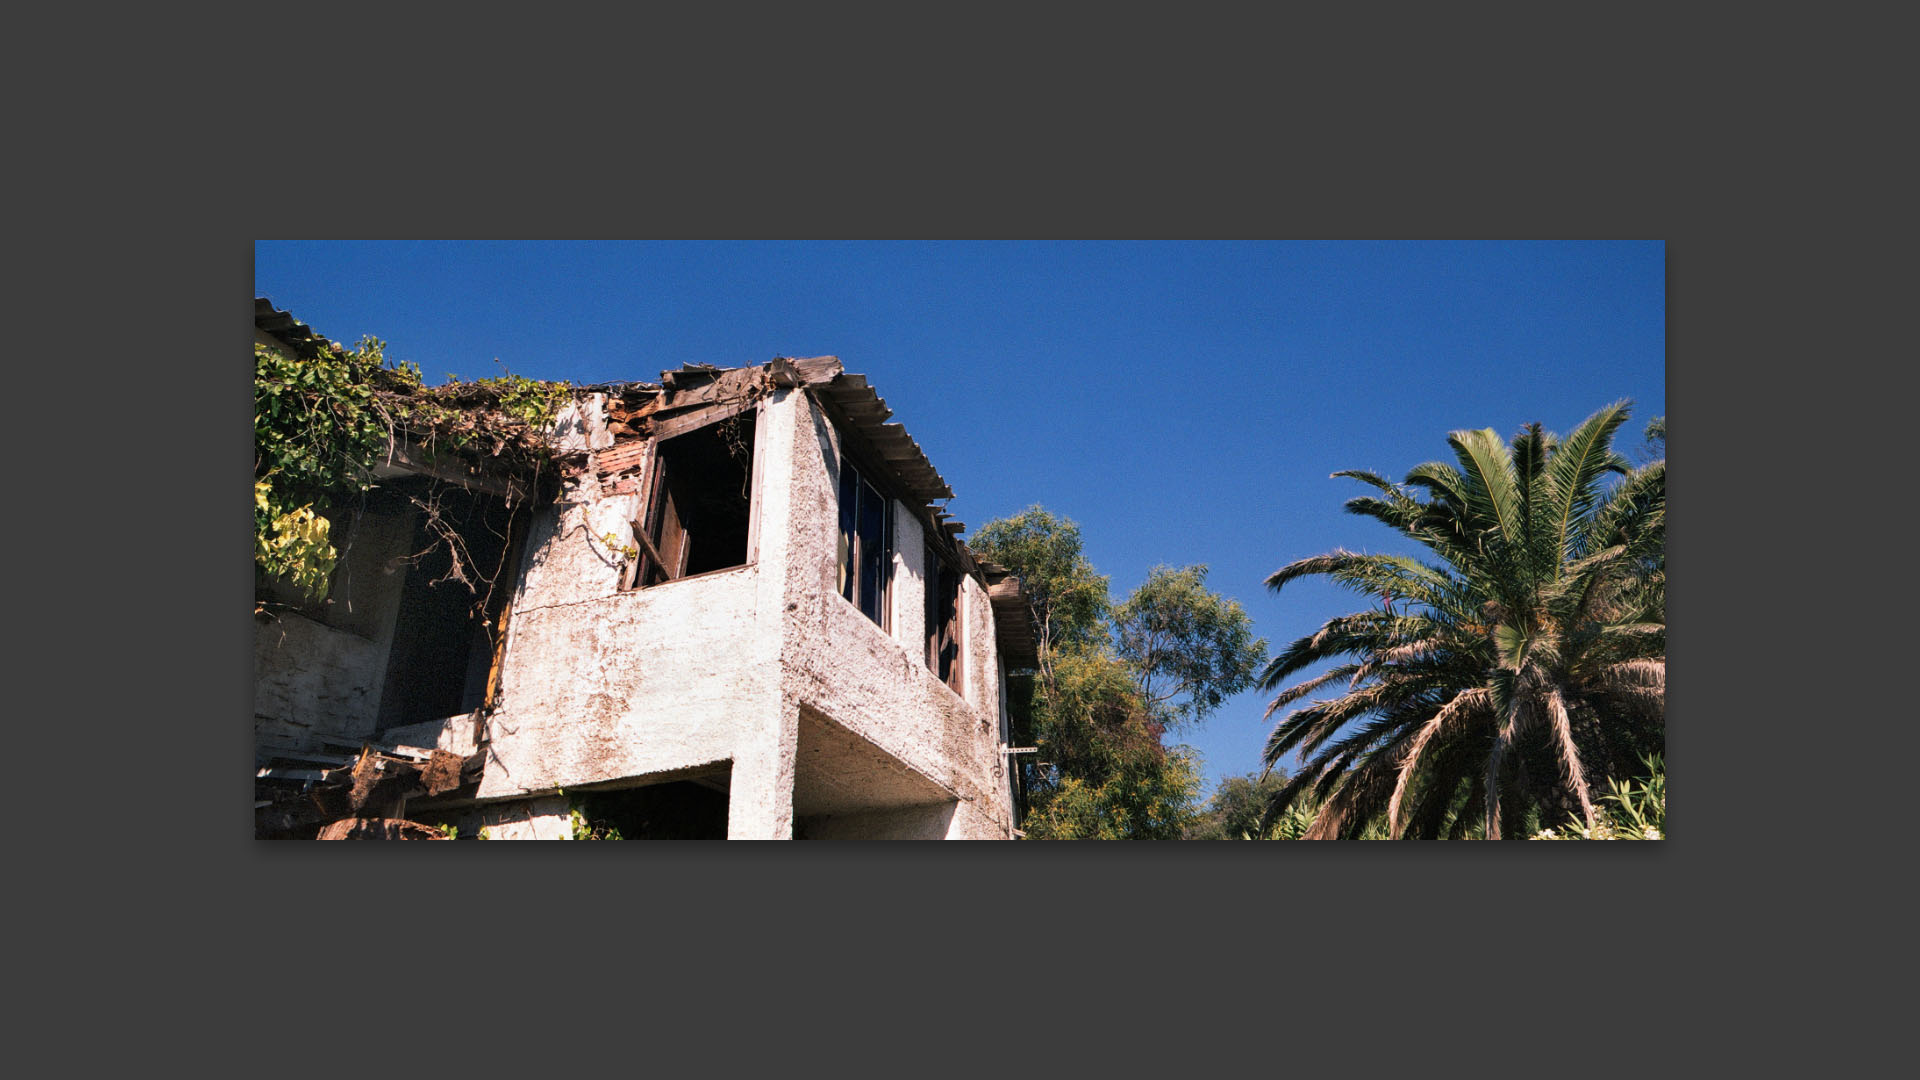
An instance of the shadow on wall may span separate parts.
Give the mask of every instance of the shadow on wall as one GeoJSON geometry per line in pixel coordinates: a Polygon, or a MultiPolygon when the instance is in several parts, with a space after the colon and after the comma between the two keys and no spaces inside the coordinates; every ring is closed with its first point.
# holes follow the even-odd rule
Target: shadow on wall
{"type": "Polygon", "coordinates": [[[693,781],[676,781],[618,790],[582,793],[574,802],[593,827],[615,829],[624,840],[725,840],[728,828],[728,794],[693,781]]]}
{"type": "Polygon", "coordinates": [[[906,807],[851,814],[823,814],[796,818],[793,839],[818,840],[853,839],[889,840],[945,840],[957,807],[957,800],[938,804],[906,807]]]}

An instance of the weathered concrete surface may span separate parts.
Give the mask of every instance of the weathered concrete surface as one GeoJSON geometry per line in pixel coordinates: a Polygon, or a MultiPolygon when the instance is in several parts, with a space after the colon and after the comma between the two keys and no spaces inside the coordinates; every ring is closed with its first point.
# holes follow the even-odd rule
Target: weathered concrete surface
{"type": "Polygon", "coordinates": [[[949,689],[925,665],[924,628],[925,577],[903,565],[924,561],[919,525],[897,532],[891,635],[881,629],[837,593],[839,435],[818,411],[809,408],[791,456],[793,502],[783,530],[791,552],[784,561],[787,593],[781,651],[782,698],[828,718],[933,780],[959,800],[947,834],[951,837],[1011,836],[1011,801],[998,765],[997,722],[997,672],[988,606],[977,584],[968,578],[961,587],[965,698],[949,689]]]}
{"type": "Polygon", "coordinates": [[[290,740],[299,745],[313,734],[332,734],[347,738],[367,737],[374,729],[387,659],[388,641],[368,639],[334,629],[295,613],[284,613],[271,620],[255,620],[255,694],[256,737],[290,740]]]}
{"type": "Polygon", "coordinates": [[[390,728],[380,734],[379,741],[386,745],[442,750],[463,758],[471,756],[478,750],[477,736],[478,732],[477,713],[466,713],[438,720],[390,728]]]}
{"type": "Polygon", "coordinates": [[[963,693],[948,689],[925,665],[924,535],[917,517],[896,503],[891,632],[879,628],[837,593],[838,434],[803,389],[779,389],[757,407],[749,565],[624,593],[618,587],[621,564],[602,538],[624,541],[641,496],[583,478],[536,524],[510,624],[498,707],[488,724],[492,752],[478,797],[509,799],[730,761],[728,837],[785,839],[804,816],[806,836],[1010,837],[1012,808],[999,747],[1000,682],[989,604],[977,581],[962,583],[963,693]]]}
{"type": "Polygon", "coordinates": [[[807,816],[800,818],[796,828],[796,836],[808,840],[938,840],[950,838],[954,827],[955,803],[947,803],[838,815],[807,816]]]}
{"type": "Polygon", "coordinates": [[[480,819],[486,838],[493,840],[568,840],[572,838],[568,800],[556,796],[489,805],[481,810],[480,819]]]}
{"type": "Polygon", "coordinates": [[[347,542],[331,601],[333,626],[291,611],[255,621],[255,693],[256,737],[264,745],[309,746],[311,735],[324,734],[364,739],[375,730],[404,576],[393,571],[392,556],[403,553],[414,524],[412,515],[361,513],[335,515],[347,542]]]}
{"type": "Polygon", "coordinates": [[[501,703],[490,723],[494,749],[481,786],[481,798],[641,775],[729,758],[746,717],[776,704],[756,667],[768,663],[753,639],[753,570],[743,568],[640,590],[568,603],[516,606],[507,662],[503,664],[501,703]]]}
{"type": "Polygon", "coordinates": [[[605,495],[590,475],[572,490],[558,513],[550,512],[537,524],[522,581],[514,599],[498,707],[490,720],[491,754],[478,797],[486,799],[648,775],[733,759],[737,746],[759,730],[777,707],[773,677],[774,641],[759,613],[758,569],[752,564],[623,593],[619,588],[622,561],[604,542],[609,534],[624,545],[639,507],[638,494],[605,495]]]}
{"type": "Polygon", "coordinates": [[[555,419],[551,437],[554,450],[560,454],[604,449],[613,446],[614,438],[607,428],[606,412],[607,400],[603,393],[592,393],[570,404],[561,410],[555,419]]]}

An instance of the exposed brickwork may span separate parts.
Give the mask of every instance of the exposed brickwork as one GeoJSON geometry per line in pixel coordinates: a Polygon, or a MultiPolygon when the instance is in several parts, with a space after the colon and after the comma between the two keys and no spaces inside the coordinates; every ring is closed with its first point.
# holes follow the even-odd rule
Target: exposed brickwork
{"type": "Polygon", "coordinates": [[[646,449],[645,441],[635,440],[597,453],[595,460],[595,468],[602,476],[639,466],[644,458],[646,449]]]}

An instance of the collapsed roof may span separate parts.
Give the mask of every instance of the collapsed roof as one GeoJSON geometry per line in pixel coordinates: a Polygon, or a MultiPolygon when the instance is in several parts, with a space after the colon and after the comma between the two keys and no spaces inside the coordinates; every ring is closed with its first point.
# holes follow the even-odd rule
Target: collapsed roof
{"type": "MultiPolygon", "coordinates": [[[[864,471],[884,476],[891,491],[923,522],[927,536],[985,589],[993,607],[1001,650],[1013,667],[1037,667],[1037,644],[1026,597],[1017,578],[1004,568],[981,563],[960,537],[967,526],[949,516],[944,505],[955,494],[902,424],[888,421],[893,412],[862,374],[847,372],[836,356],[804,358],[777,357],[762,365],[733,368],[691,363],[661,374],[658,382],[605,383],[571,388],[578,403],[600,394],[606,400],[606,427],[580,438],[563,438],[565,423],[549,437],[551,446],[567,474],[590,468],[604,476],[638,465],[645,440],[667,437],[741,409],[778,388],[798,388],[811,395],[840,430],[849,436],[849,454],[864,471]]],[[[396,439],[381,473],[413,472],[515,498],[525,491],[525,479],[486,455],[467,454],[464,466],[451,466],[442,455],[425,455],[410,440],[396,439]]],[[[341,349],[264,298],[255,298],[255,328],[309,359],[341,349]]],[[[471,410],[485,412],[485,397],[474,394],[474,384],[432,389],[437,395],[450,392],[471,410]]]]}

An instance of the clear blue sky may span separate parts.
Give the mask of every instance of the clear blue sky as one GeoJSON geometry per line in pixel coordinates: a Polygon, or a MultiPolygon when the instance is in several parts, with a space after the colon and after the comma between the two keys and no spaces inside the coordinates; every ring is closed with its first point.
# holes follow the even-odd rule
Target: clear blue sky
{"type": "MultiPolygon", "coordinates": [[[[1274,649],[1365,602],[1314,579],[1268,595],[1261,581],[1285,562],[1332,549],[1405,550],[1384,527],[1341,510],[1362,486],[1327,474],[1364,467],[1397,479],[1419,462],[1447,457],[1446,432],[1488,426],[1506,436],[1532,420],[1563,434],[1603,404],[1628,397],[1637,404],[1618,445],[1631,456],[1646,418],[1666,413],[1664,242],[340,242],[257,241],[254,289],[326,336],[349,344],[368,334],[388,342],[388,357],[417,363],[430,381],[512,373],[579,383],[648,379],[688,361],[735,367],[783,356],[835,355],[870,381],[957,493],[949,509],[972,529],[1037,503],[1082,525],[1088,556],[1122,598],[1156,563],[1209,565],[1209,586],[1242,602],[1274,649]]],[[[1203,754],[1208,781],[1258,770],[1265,700],[1257,690],[1237,697],[1184,740],[1203,754]]]]}

